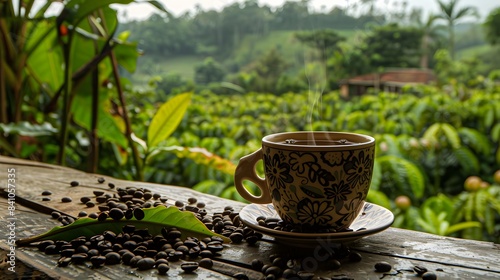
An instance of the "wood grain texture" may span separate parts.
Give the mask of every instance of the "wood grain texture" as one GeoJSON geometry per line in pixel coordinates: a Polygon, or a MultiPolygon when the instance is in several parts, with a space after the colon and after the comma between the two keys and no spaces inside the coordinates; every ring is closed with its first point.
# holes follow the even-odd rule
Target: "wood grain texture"
{"type": "MultiPolygon", "coordinates": [[[[500,279],[500,266],[498,262],[500,255],[500,246],[494,243],[459,239],[394,228],[385,231],[350,243],[348,247],[362,255],[362,261],[356,263],[343,261],[341,269],[333,270],[330,261],[325,259],[320,249],[340,246],[323,239],[320,245],[310,249],[296,248],[278,243],[271,237],[266,236],[255,245],[241,244],[227,244],[221,255],[214,259],[214,267],[210,270],[200,268],[193,274],[184,273],[180,268],[180,262],[172,264],[168,275],[168,279],[232,279],[231,275],[237,272],[244,272],[252,279],[263,279],[263,274],[250,268],[253,259],[260,259],[269,264],[269,257],[274,254],[289,258],[296,258],[318,276],[327,277],[342,275],[356,279],[392,279],[374,271],[375,262],[386,261],[393,265],[393,270],[389,274],[401,279],[417,279],[411,268],[417,264],[436,272],[438,279],[500,279]]],[[[116,188],[131,186],[148,189],[170,198],[167,202],[173,204],[176,200],[185,201],[192,196],[205,203],[208,213],[221,212],[224,207],[230,205],[239,211],[245,204],[193,191],[189,188],[120,180],[95,174],[90,174],[68,168],[0,156],[0,188],[5,188],[7,180],[7,168],[16,168],[16,194],[21,197],[75,216],[82,210],[89,212],[98,211],[97,207],[88,208],[78,201],[81,196],[90,196],[94,190],[102,190],[110,194],[116,193],[116,188]],[[42,201],[41,192],[48,189],[53,193],[49,202],[42,201]],[[70,196],[74,201],[70,203],[61,203],[61,197],[70,196]],[[74,180],[80,182],[79,186],[71,187],[69,183],[74,180]],[[117,187],[111,190],[107,185],[108,181],[114,183],[117,187]],[[97,182],[98,177],[104,177],[106,181],[103,185],[97,182]]],[[[93,269],[85,265],[73,265],[63,268],[57,267],[58,256],[48,256],[40,252],[36,248],[25,247],[16,249],[16,275],[7,271],[8,265],[5,261],[0,263],[1,279],[163,279],[167,277],[158,275],[156,270],[138,271],[124,265],[107,266],[99,269],[93,269]]],[[[16,203],[16,238],[22,238],[42,233],[61,223],[52,219],[43,210],[28,208],[16,203]]],[[[0,197],[0,220],[5,223],[8,215],[8,206],[6,198],[0,197]]],[[[9,248],[4,239],[0,239],[0,256],[4,261],[9,248]]],[[[0,229],[0,235],[5,236],[9,233],[7,228],[3,225],[0,229]]]]}

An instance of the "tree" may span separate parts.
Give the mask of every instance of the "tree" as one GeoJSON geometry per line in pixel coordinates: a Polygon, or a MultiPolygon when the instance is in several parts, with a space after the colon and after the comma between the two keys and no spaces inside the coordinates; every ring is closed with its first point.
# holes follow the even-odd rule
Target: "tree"
{"type": "Polygon", "coordinates": [[[478,17],[477,11],[475,7],[469,6],[463,7],[459,9],[458,7],[458,0],[451,0],[447,3],[440,1],[442,0],[437,0],[439,6],[441,11],[439,17],[447,22],[448,29],[449,35],[449,46],[451,58],[454,59],[454,55],[455,53],[454,49],[455,39],[454,27],[458,22],[464,18],[472,16],[474,17],[478,17]]]}
{"type": "Polygon", "coordinates": [[[326,61],[328,55],[330,55],[335,51],[339,49],[338,43],[345,41],[345,38],[341,36],[335,31],[331,29],[325,29],[323,30],[312,31],[308,32],[296,33],[295,36],[300,42],[305,44],[316,49],[320,52],[322,61],[326,61]]]}
{"type": "Polygon", "coordinates": [[[218,82],[222,81],[225,75],[225,71],[221,65],[211,57],[207,57],[203,63],[195,67],[195,77],[194,79],[197,84],[210,84],[208,83],[218,82]]]}
{"type": "Polygon", "coordinates": [[[249,86],[251,87],[246,90],[251,90],[259,92],[269,92],[276,93],[278,81],[285,72],[290,66],[284,58],[280,54],[274,47],[269,52],[262,56],[257,60],[248,65],[244,70],[252,76],[253,82],[249,86]]]}
{"type": "Polygon", "coordinates": [[[422,21],[422,11],[420,8],[419,10],[415,10],[412,16],[416,24],[416,27],[422,31],[421,56],[420,63],[420,68],[428,68],[429,64],[429,60],[432,44],[436,42],[441,36],[441,32],[444,26],[437,24],[437,21],[441,18],[437,15],[429,14],[426,21],[422,21]]]}
{"type": "Polygon", "coordinates": [[[500,7],[499,7],[490,12],[486,20],[483,25],[486,31],[486,38],[490,44],[495,45],[500,44],[500,7]]]}
{"type": "Polygon", "coordinates": [[[362,48],[362,53],[368,57],[370,65],[372,69],[377,69],[385,67],[417,67],[418,65],[421,50],[420,47],[421,45],[422,31],[414,27],[401,27],[396,24],[390,24],[385,26],[375,27],[372,33],[365,38],[362,48]]]}

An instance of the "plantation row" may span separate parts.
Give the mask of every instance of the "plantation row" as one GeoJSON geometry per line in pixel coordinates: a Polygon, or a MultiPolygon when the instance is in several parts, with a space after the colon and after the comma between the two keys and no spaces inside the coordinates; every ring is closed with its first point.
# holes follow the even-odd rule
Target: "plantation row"
{"type": "Polygon", "coordinates": [[[493,173],[500,168],[500,92],[492,90],[478,90],[465,94],[459,91],[443,92],[432,86],[408,88],[404,94],[385,93],[371,94],[346,100],[340,97],[338,92],[329,92],[322,95],[311,93],[290,93],[279,96],[271,94],[250,93],[243,95],[219,96],[207,91],[193,95],[185,116],[173,134],[161,144],[169,152],[156,156],[147,163],[146,180],[171,184],[188,185],[200,191],[228,198],[241,200],[234,187],[233,181],[234,167],[240,158],[260,148],[260,139],[267,134],[286,131],[313,130],[351,131],[369,134],[375,137],[377,142],[377,153],[369,200],[393,210],[396,214],[396,226],[426,231],[444,235],[457,234],[463,237],[477,239],[498,240],[500,204],[500,182],[494,183],[493,173]],[[185,150],[171,147],[200,147],[205,149],[205,160],[198,160],[185,150]],[[464,189],[464,181],[471,176],[479,176],[482,187],[464,189]]]}

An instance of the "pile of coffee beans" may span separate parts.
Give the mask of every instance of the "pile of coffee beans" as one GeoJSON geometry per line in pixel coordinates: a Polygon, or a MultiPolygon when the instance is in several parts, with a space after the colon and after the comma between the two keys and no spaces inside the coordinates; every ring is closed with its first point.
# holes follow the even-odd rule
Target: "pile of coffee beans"
{"type": "MultiPolygon", "coordinates": [[[[260,216],[255,219],[260,226],[275,230],[282,231],[290,232],[307,233],[326,233],[347,232],[351,232],[354,230],[349,228],[339,230],[329,227],[312,227],[306,224],[302,225],[294,225],[275,217],[268,217],[260,216]]],[[[361,228],[355,231],[360,231],[365,230],[365,228],[361,228]]]]}
{"type": "Polygon", "coordinates": [[[127,225],[122,228],[122,232],[118,233],[107,231],[89,238],[82,236],[69,241],[61,241],[45,240],[38,243],[38,249],[49,255],[59,254],[58,266],[63,267],[73,264],[90,264],[94,269],[107,265],[123,264],[141,270],[157,269],[159,274],[166,274],[170,268],[170,262],[182,261],[181,269],[188,273],[202,267],[209,268],[213,265],[212,258],[218,255],[223,249],[223,240],[218,236],[208,237],[201,240],[191,237],[181,240],[181,232],[175,228],[163,228],[160,235],[152,236],[147,229],[136,229],[134,225],[127,225]]]}

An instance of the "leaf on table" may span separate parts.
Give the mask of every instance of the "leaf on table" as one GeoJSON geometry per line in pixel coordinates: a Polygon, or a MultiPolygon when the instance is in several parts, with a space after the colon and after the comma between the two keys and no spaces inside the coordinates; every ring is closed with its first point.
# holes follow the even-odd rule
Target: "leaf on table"
{"type": "Polygon", "coordinates": [[[16,245],[21,246],[43,240],[61,240],[70,241],[75,238],[82,236],[90,237],[102,233],[107,230],[119,233],[124,225],[132,224],[138,229],[148,229],[150,234],[155,235],[161,234],[161,229],[165,227],[175,227],[182,232],[182,238],[191,237],[203,238],[216,235],[223,238],[225,242],[230,242],[227,238],[210,231],[192,212],[182,211],[175,207],[166,207],[161,205],[156,207],[143,209],[145,216],[141,221],[134,218],[128,220],[124,219],[116,221],[109,218],[104,221],[100,221],[90,218],[82,218],[67,226],[58,226],[45,233],[27,238],[18,240],[16,245]]]}

